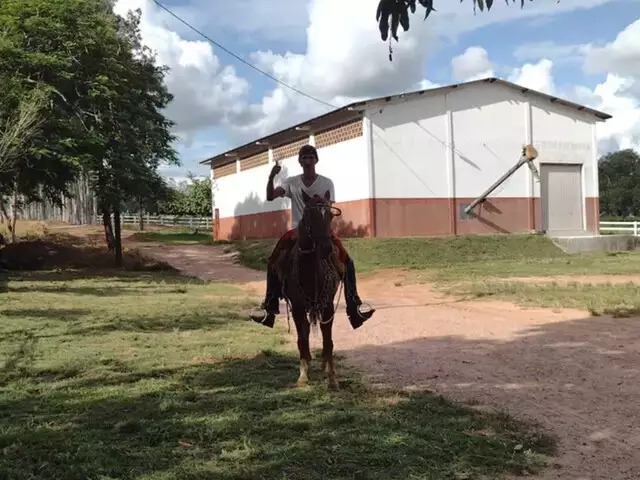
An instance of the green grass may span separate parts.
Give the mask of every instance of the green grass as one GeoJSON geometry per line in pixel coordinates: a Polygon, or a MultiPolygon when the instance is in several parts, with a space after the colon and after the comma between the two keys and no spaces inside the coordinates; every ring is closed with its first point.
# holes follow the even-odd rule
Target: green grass
{"type": "MultiPolygon", "coordinates": [[[[358,271],[363,272],[386,268],[437,269],[455,265],[466,265],[479,262],[485,263],[503,260],[518,261],[533,258],[558,258],[566,255],[545,237],[536,235],[512,235],[510,236],[468,236],[440,238],[364,239],[343,239],[345,246],[355,261],[358,271]]],[[[274,240],[241,241],[235,243],[240,253],[239,258],[242,263],[251,268],[264,270],[266,263],[266,259],[275,244],[274,240]]]]}
{"type": "MultiPolygon", "coordinates": [[[[444,282],[466,279],[493,277],[504,278],[510,277],[585,274],[634,274],[640,271],[640,254],[633,252],[576,254],[566,254],[552,243],[547,237],[539,235],[512,235],[508,236],[475,236],[440,238],[374,239],[344,239],[345,246],[354,259],[358,273],[388,268],[396,268],[418,270],[429,274],[429,278],[444,282]]],[[[264,271],[267,258],[276,243],[272,240],[235,242],[241,264],[264,271]]]]}
{"type": "Polygon", "coordinates": [[[330,394],[314,360],[310,388],[292,388],[297,376],[297,354],[286,349],[282,330],[270,330],[244,320],[244,311],[251,305],[242,291],[232,286],[208,284],[159,273],[92,278],[85,271],[71,275],[54,270],[10,277],[0,304],[0,468],[2,479],[101,479],[159,480],[192,479],[413,479],[497,478],[504,473],[535,472],[554,447],[552,439],[503,415],[490,415],[459,406],[427,393],[372,392],[338,362],[342,391],[330,394]]]}
{"type": "Polygon", "coordinates": [[[143,242],[157,242],[173,244],[212,244],[214,243],[210,232],[198,233],[175,231],[155,231],[141,232],[139,231],[128,237],[132,240],[143,242]]]}
{"type": "Polygon", "coordinates": [[[489,277],[498,278],[505,278],[539,276],[582,275],[632,275],[640,273],[640,253],[636,252],[600,252],[568,255],[564,254],[557,256],[535,256],[519,259],[504,259],[454,264],[445,265],[435,270],[435,279],[442,282],[455,281],[464,279],[475,280],[489,277]]]}
{"type": "Polygon", "coordinates": [[[588,310],[593,316],[606,315],[611,315],[618,318],[640,315],[640,286],[632,283],[620,284],[597,284],[570,282],[560,284],[555,282],[536,284],[531,284],[515,281],[509,282],[472,282],[448,287],[448,291],[453,294],[460,295],[470,295],[477,298],[490,298],[510,300],[526,306],[538,306],[554,308],[576,308],[588,310]]]}

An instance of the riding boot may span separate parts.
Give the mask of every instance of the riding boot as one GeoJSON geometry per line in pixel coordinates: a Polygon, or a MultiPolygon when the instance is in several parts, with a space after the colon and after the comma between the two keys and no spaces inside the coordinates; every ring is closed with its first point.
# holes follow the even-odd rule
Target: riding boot
{"type": "Polygon", "coordinates": [[[270,328],[274,328],[275,319],[276,315],[280,313],[279,308],[279,301],[281,297],[281,283],[272,265],[268,265],[267,272],[267,285],[265,298],[260,307],[263,313],[261,315],[251,314],[250,317],[254,321],[270,328]]]}
{"type": "Polygon", "coordinates": [[[350,257],[347,257],[346,266],[346,270],[344,280],[344,292],[346,305],[346,309],[349,320],[353,329],[359,328],[367,320],[372,316],[376,309],[374,309],[361,313],[358,308],[363,303],[358,295],[357,290],[355,268],[353,261],[350,257]]]}

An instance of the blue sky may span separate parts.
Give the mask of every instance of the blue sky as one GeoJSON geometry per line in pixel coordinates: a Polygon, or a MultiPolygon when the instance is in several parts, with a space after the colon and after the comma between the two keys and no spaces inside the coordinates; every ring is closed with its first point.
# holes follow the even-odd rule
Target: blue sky
{"type": "MultiPolygon", "coordinates": [[[[567,12],[555,15],[540,16],[535,22],[525,18],[485,27],[462,35],[457,40],[439,51],[425,73],[436,82],[447,83],[451,81],[450,58],[460,54],[467,46],[478,45],[486,49],[495,63],[504,67],[506,71],[497,71],[498,76],[506,75],[512,67],[516,67],[523,63],[513,56],[518,46],[543,42],[551,42],[556,45],[603,44],[609,42],[634,19],[640,17],[640,1],[621,0],[589,9],[567,12]],[[429,76],[430,71],[442,75],[429,76]]],[[[554,73],[557,82],[568,84],[582,83],[593,86],[604,78],[603,74],[586,79],[578,62],[559,66],[554,73]]],[[[518,9],[517,3],[508,8],[518,9]]]]}
{"type": "MultiPolygon", "coordinates": [[[[380,40],[374,18],[377,0],[289,0],[161,0],[164,5],[224,46],[290,84],[333,104],[344,104],[352,99],[418,88],[421,80],[445,85],[487,73],[515,81],[618,114],[622,121],[602,133],[606,145],[635,146],[638,139],[638,98],[619,85],[632,85],[640,75],[640,20],[636,28],[632,24],[640,18],[640,0],[533,0],[520,9],[519,2],[507,6],[497,1],[491,11],[473,13],[471,1],[436,0],[437,11],[424,23],[420,14],[413,16],[411,32],[401,33],[399,44],[394,44],[395,58],[392,66],[387,60],[387,45],[380,40]],[[591,70],[584,67],[589,58],[606,59],[591,62],[591,70]],[[457,61],[458,71],[452,65],[453,58],[466,54],[457,61]],[[625,29],[630,30],[622,40],[615,40],[625,29]]],[[[159,60],[172,68],[167,81],[176,98],[168,113],[178,122],[177,131],[183,140],[176,145],[184,166],[163,171],[167,176],[184,177],[187,169],[199,175],[208,175],[208,170],[197,162],[233,146],[326,111],[324,107],[287,91],[217,48],[157,8],[150,0],[120,0],[120,4],[143,9],[143,39],[159,52],[159,60]]]]}

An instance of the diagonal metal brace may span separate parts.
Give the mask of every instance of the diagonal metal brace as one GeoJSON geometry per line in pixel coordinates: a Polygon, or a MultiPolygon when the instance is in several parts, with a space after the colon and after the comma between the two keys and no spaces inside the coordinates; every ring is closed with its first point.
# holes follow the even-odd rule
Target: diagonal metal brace
{"type": "Polygon", "coordinates": [[[521,156],[517,163],[513,166],[484,192],[465,208],[464,212],[467,214],[478,204],[483,201],[498,187],[505,181],[523,165],[528,164],[535,176],[538,177],[537,170],[532,162],[537,158],[538,154],[537,150],[530,144],[523,147],[521,156]]]}

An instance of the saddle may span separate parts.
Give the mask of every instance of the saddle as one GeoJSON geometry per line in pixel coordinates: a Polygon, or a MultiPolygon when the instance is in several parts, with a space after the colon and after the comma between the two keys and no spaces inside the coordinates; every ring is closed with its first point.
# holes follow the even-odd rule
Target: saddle
{"type": "MultiPolygon", "coordinates": [[[[293,249],[297,243],[297,239],[294,237],[285,242],[280,242],[279,248],[272,254],[272,263],[274,270],[281,282],[284,282],[289,271],[291,256],[293,249]]],[[[346,265],[340,260],[338,248],[334,245],[333,250],[329,257],[334,267],[341,278],[344,277],[346,269],[346,265]]]]}

